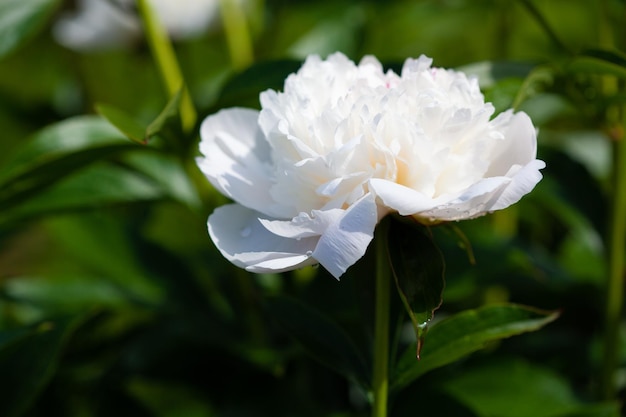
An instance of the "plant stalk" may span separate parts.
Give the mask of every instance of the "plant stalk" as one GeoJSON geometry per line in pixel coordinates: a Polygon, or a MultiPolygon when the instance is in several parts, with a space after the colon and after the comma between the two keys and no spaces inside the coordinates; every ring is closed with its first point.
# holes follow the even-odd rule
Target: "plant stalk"
{"type": "Polygon", "coordinates": [[[379,231],[380,235],[376,241],[376,278],[374,348],[374,364],[372,384],[373,392],[372,417],[387,417],[387,411],[389,380],[388,372],[389,360],[389,332],[390,310],[390,268],[388,263],[387,244],[387,222],[383,221],[379,226],[379,231]]]}
{"type": "Polygon", "coordinates": [[[228,48],[233,68],[237,70],[241,70],[249,66],[253,61],[253,51],[251,37],[245,13],[239,1],[237,0],[220,0],[220,9],[228,48]]]}
{"type": "MultiPolygon", "coordinates": [[[[608,135],[612,142],[613,159],[612,180],[612,187],[613,192],[609,216],[609,226],[607,243],[608,263],[608,272],[603,349],[599,387],[600,397],[604,400],[610,401],[615,399],[617,392],[616,370],[618,366],[620,347],[620,326],[622,319],[624,299],[624,290],[626,275],[626,266],[624,258],[626,253],[626,106],[622,104],[609,106],[606,110],[605,121],[608,135]]],[[[602,48],[611,49],[616,47],[611,19],[611,13],[608,2],[605,0],[600,2],[600,21],[605,24],[599,25],[599,41],[602,48]]],[[[604,75],[601,80],[601,87],[605,96],[610,98],[618,94],[624,86],[622,81],[610,75],[604,75]]]]}
{"type": "Polygon", "coordinates": [[[166,31],[148,0],[138,0],[137,4],[144,28],[145,35],[155,61],[163,83],[167,91],[169,98],[173,97],[182,87],[184,89],[181,99],[181,106],[180,111],[182,127],[185,132],[189,132],[194,128],[197,118],[197,114],[186,86],[173,47],[166,31]]]}
{"type": "MultiPolygon", "coordinates": [[[[624,286],[626,266],[624,258],[626,251],[626,142],[623,132],[626,127],[626,120],[623,120],[621,137],[614,140],[613,145],[614,158],[613,179],[613,197],[611,209],[608,247],[609,277],[608,275],[605,327],[605,331],[603,344],[604,348],[603,361],[601,370],[600,391],[603,400],[613,400],[617,392],[616,379],[616,372],[620,347],[620,326],[622,318],[624,299],[624,286]]],[[[623,114],[622,118],[626,119],[623,114]]]]}

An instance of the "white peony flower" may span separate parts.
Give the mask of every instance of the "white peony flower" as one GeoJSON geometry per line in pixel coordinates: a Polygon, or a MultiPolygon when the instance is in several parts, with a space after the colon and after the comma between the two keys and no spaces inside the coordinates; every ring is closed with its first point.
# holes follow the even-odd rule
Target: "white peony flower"
{"type": "Polygon", "coordinates": [[[216,189],[236,202],[214,210],[208,221],[209,234],[219,250],[232,263],[253,272],[279,272],[319,263],[337,279],[363,255],[373,236],[376,223],[388,213],[398,213],[426,224],[473,218],[508,207],[534,188],[542,177],[539,170],[545,167],[544,162],[536,159],[536,132],[529,117],[523,112],[506,111],[491,119],[495,108],[484,100],[476,79],[468,79],[463,73],[431,67],[432,59],[423,56],[405,61],[401,75],[383,71],[381,64],[373,57],[365,57],[358,66],[339,52],[323,60],[316,56],[309,56],[300,70],[288,77],[282,93],[271,90],[260,93],[261,111],[238,108],[226,109],[206,118],[201,127],[199,167],[216,189]]]}
{"type": "MultiPolygon", "coordinates": [[[[68,48],[80,51],[86,51],[111,48],[123,46],[133,42],[141,36],[141,23],[136,11],[136,0],[79,0],[76,12],[64,15],[56,23],[53,28],[53,33],[57,41],[68,48]]],[[[171,37],[175,39],[198,36],[208,28],[216,18],[219,10],[219,0],[149,0],[171,37]]]]}

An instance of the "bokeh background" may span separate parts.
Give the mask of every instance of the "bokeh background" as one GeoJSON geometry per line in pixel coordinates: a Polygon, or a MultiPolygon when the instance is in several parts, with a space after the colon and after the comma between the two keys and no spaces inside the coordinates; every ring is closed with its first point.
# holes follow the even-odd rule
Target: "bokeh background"
{"type": "MultiPolygon", "coordinates": [[[[71,49],[60,44],[52,34],[58,21],[77,6],[70,0],[0,0],[0,416],[95,417],[316,416],[368,416],[367,396],[361,387],[321,361],[314,340],[333,337],[323,323],[336,322],[365,357],[371,355],[370,255],[338,282],[319,267],[277,275],[251,275],[232,266],[216,251],[206,232],[206,218],[215,207],[226,202],[202,177],[193,163],[198,139],[197,127],[185,132],[172,116],[147,145],[133,142],[97,113],[99,108],[115,108],[145,127],[158,116],[169,101],[147,42],[140,36],[122,47],[71,49]],[[268,308],[268,300],[288,296],[305,306],[310,315],[287,320],[290,305],[268,308]],[[289,335],[309,328],[311,345],[289,335]]],[[[258,94],[267,88],[280,89],[287,74],[296,71],[308,53],[324,56],[339,50],[356,61],[372,53],[388,68],[399,70],[405,58],[426,54],[439,66],[456,68],[478,76],[486,98],[500,111],[511,107],[528,113],[539,130],[539,158],[547,162],[543,181],[517,205],[500,213],[455,225],[467,237],[475,263],[448,227],[434,228],[435,240],[446,258],[446,286],[437,320],[463,310],[506,301],[559,312],[561,317],[538,331],[503,340],[450,365],[429,372],[392,397],[391,416],[492,417],[572,417],[625,415],[626,344],[618,342],[615,392],[606,396],[601,388],[607,301],[611,259],[626,256],[623,250],[610,256],[610,238],[622,213],[614,213],[612,200],[624,183],[615,180],[617,143],[624,140],[626,60],[626,6],[623,0],[501,0],[341,1],[242,0],[245,32],[218,12],[207,30],[192,38],[176,39],[174,47],[199,119],[231,105],[259,108],[258,94]],[[242,53],[241,44],[251,46],[251,54],[242,53]]],[[[399,335],[405,347],[413,343],[410,326],[399,335]]],[[[618,340],[626,335],[624,317],[617,315],[618,340]]]]}

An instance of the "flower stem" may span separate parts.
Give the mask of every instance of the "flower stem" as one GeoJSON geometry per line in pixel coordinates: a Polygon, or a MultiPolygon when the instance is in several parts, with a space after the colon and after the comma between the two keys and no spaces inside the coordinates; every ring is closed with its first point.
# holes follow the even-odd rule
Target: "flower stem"
{"type": "Polygon", "coordinates": [[[379,226],[379,231],[380,235],[376,242],[376,294],[374,342],[374,364],[372,386],[374,395],[372,409],[372,417],[387,417],[387,411],[388,393],[389,331],[390,309],[390,268],[388,263],[387,246],[387,222],[383,221],[379,226]]]}
{"type": "Polygon", "coordinates": [[[159,71],[160,75],[165,86],[169,97],[173,97],[181,88],[184,88],[180,109],[182,126],[185,132],[189,132],[194,128],[197,118],[197,114],[188,91],[184,84],[184,80],[172,45],[165,29],[153,9],[148,0],[138,0],[137,4],[144,28],[145,35],[159,71]]]}
{"type": "MultiPolygon", "coordinates": [[[[600,386],[602,399],[609,400],[615,398],[616,390],[615,371],[617,366],[620,341],[619,336],[620,324],[622,317],[622,308],[624,301],[624,294],[625,266],[624,255],[626,251],[626,140],[623,133],[626,128],[626,120],[622,120],[622,134],[620,138],[614,138],[613,147],[614,154],[613,187],[614,191],[611,210],[608,253],[609,273],[607,287],[607,297],[604,342],[603,341],[604,350],[600,386]]],[[[623,113],[621,118],[626,119],[623,113]]]]}
{"type": "Polygon", "coordinates": [[[243,69],[250,65],[253,61],[253,53],[250,33],[243,8],[241,6],[239,1],[235,0],[220,0],[220,6],[226,39],[233,67],[237,70],[243,69]]]}
{"type": "MultiPolygon", "coordinates": [[[[617,394],[616,375],[620,345],[620,325],[622,318],[624,298],[624,289],[626,274],[626,266],[624,258],[626,250],[626,106],[622,105],[608,106],[605,114],[606,128],[613,147],[612,198],[610,210],[608,238],[607,242],[608,254],[608,273],[603,352],[599,386],[601,398],[605,400],[613,400],[617,394]]],[[[615,48],[613,29],[608,2],[606,0],[599,3],[601,21],[599,39],[601,46],[606,49],[615,48]]],[[[618,94],[623,85],[616,77],[606,75],[601,78],[602,91],[606,97],[612,97],[618,94]]]]}

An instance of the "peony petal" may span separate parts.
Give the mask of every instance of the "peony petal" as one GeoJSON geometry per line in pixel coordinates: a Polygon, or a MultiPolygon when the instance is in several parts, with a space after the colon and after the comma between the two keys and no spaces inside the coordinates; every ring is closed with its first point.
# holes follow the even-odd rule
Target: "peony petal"
{"type": "Polygon", "coordinates": [[[511,183],[511,179],[507,177],[495,177],[484,179],[473,185],[458,196],[430,210],[424,211],[416,214],[420,217],[426,218],[429,222],[436,221],[453,221],[476,218],[493,209],[493,204],[502,193],[505,188],[511,183]]]}
{"type": "Polygon", "coordinates": [[[370,193],[365,196],[347,209],[342,217],[329,225],[320,239],[313,253],[314,258],[337,279],[352,265],[363,256],[372,238],[378,218],[377,209],[374,196],[370,193]]]}
{"type": "Polygon", "coordinates": [[[519,201],[523,196],[531,191],[542,178],[542,174],[538,170],[545,168],[546,165],[544,161],[540,160],[533,160],[517,172],[513,177],[509,185],[504,189],[502,193],[489,210],[498,210],[503,209],[519,201]]]}
{"type": "Polygon", "coordinates": [[[397,212],[401,215],[412,215],[436,207],[438,204],[437,200],[432,199],[413,189],[389,180],[374,178],[369,181],[371,190],[380,198],[385,206],[397,212]]]}
{"type": "Polygon", "coordinates": [[[491,123],[495,126],[500,126],[498,130],[504,135],[503,139],[499,141],[497,146],[494,150],[494,154],[490,156],[491,163],[485,176],[489,177],[505,175],[510,168],[515,165],[524,166],[536,158],[536,130],[527,114],[523,112],[514,113],[510,110],[500,113],[491,123]]]}
{"type": "Polygon", "coordinates": [[[209,234],[218,249],[224,257],[237,266],[253,272],[281,272],[318,263],[311,255],[320,237],[296,239],[290,239],[275,235],[266,229],[259,220],[260,213],[249,209],[239,204],[231,204],[217,208],[209,218],[208,223],[209,234]]]}
{"type": "Polygon", "coordinates": [[[206,118],[201,125],[200,133],[201,137],[200,150],[204,157],[198,158],[197,163],[199,167],[209,180],[220,192],[246,207],[260,212],[272,217],[289,217],[285,210],[281,210],[272,198],[269,191],[273,184],[269,162],[271,158],[269,147],[258,127],[258,111],[246,109],[233,108],[224,110],[206,118]]]}
{"type": "Polygon", "coordinates": [[[305,213],[301,213],[289,221],[259,219],[262,225],[271,232],[276,235],[288,238],[295,239],[306,237],[318,236],[322,235],[329,225],[339,220],[345,214],[345,210],[337,209],[329,210],[313,210],[311,215],[305,213]]]}

